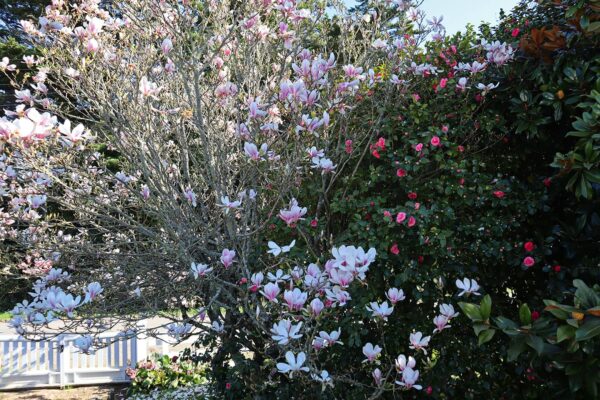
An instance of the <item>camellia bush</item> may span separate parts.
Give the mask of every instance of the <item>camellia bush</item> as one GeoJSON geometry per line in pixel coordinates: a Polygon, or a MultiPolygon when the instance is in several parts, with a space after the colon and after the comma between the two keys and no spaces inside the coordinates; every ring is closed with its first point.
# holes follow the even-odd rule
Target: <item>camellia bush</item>
{"type": "MultiPolygon", "coordinates": [[[[97,349],[96,335],[112,327],[132,335],[157,333],[140,329],[136,322],[159,314],[174,321],[165,327],[177,341],[196,334],[204,342],[213,377],[219,385],[225,382],[229,370],[239,371],[244,386],[223,385],[220,390],[235,390],[242,396],[313,397],[350,388],[371,397],[422,389],[417,359],[426,354],[432,335],[442,335],[456,312],[441,296],[436,320],[422,323],[428,329],[407,331],[401,345],[387,349],[386,335],[378,335],[356,349],[360,362],[335,369],[345,338],[356,346],[358,339],[346,336],[344,319],[349,318],[354,288],[369,285],[368,276],[377,256],[377,250],[331,236],[318,222],[329,219],[331,189],[354,155],[349,147],[364,148],[374,131],[355,122],[365,117],[357,99],[375,88],[388,93],[388,102],[404,92],[405,78],[417,79],[432,67],[413,58],[426,34],[440,35],[439,20],[428,23],[409,3],[381,4],[381,11],[364,15],[348,14],[342,7],[329,19],[325,5],[317,2],[185,2],[123,1],[104,9],[92,0],[71,5],[54,1],[37,24],[23,20],[22,27],[39,49],[40,56],[31,60],[39,72],[14,93],[20,105],[2,119],[3,173],[9,186],[4,198],[8,206],[3,221],[6,245],[30,246],[51,269],[33,285],[32,299],[15,306],[12,324],[21,335],[35,339],[75,329],[83,334],[75,343],[83,353],[97,349]],[[413,38],[396,38],[395,30],[418,29],[413,38]],[[272,231],[273,217],[292,240],[272,231]],[[304,199],[307,189],[315,197],[304,199]]],[[[360,304],[360,320],[384,328],[397,303],[406,299],[402,289],[390,286],[373,295],[367,307],[360,304]]],[[[466,278],[462,294],[476,293],[476,283],[466,278]]],[[[3,71],[15,70],[7,59],[3,71]]]]}
{"type": "MultiPolygon", "coordinates": [[[[595,395],[598,291],[576,279],[575,301],[567,305],[572,277],[595,278],[580,262],[569,274],[560,265],[574,259],[552,248],[572,246],[586,261],[596,260],[583,244],[554,225],[553,213],[567,196],[548,192],[556,189],[551,164],[586,151],[587,144],[563,142],[533,159],[527,145],[538,144],[541,123],[524,122],[535,114],[517,106],[515,95],[523,103],[535,103],[522,74],[532,62],[545,77],[547,63],[562,47],[547,47],[538,59],[528,54],[528,37],[557,18],[556,5],[522,6],[497,27],[447,37],[441,18],[428,18],[410,1],[371,1],[349,11],[339,2],[258,0],[252,1],[122,0],[103,8],[97,1],[54,2],[37,22],[21,21],[40,55],[28,58],[37,73],[21,77],[9,58],[0,67],[14,86],[18,107],[0,119],[1,249],[20,249],[40,276],[27,299],[15,307],[11,324],[23,336],[34,340],[74,330],[81,333],[76,345],[83,353],[98,350],[97,335],[112,328],[134,335],[157,335],[158,329],[141,329],[140,320],[157,316],[171,320],[164,327],[175,341],[198,338],[185,362],[204,364],[216,394],[228,398],[481,398],[532,398],[549,395],[595,395]],[[555,344],[554,330],[561,330],[561,341],[585,337],[585,346],[574,348],[576,369],[566,365],[559,376],[572,375],[586,365],[592,384],[561,385],[552,369],[564,359],[542,358],[543,346],[555,344]],[[544,306],[557,320],[545,315],[536,323],[544,306]],[[576,330],[592,321],[584,337],[576,330]],[[521,326],[510,320],[521,314],[521,326]]],[[[569,205],[593,198],[594,160],[568,175],[569,205]]],[[[593,102],[585,102],[581,116],[571,109],[575,130],[593,142],[593,102]]],[[[543,94],[536,98],[543,114],[550,96],[543,94]]],[[[584,33],[574,46],[591,46],[584,33]]],[[[581,19],[592,12],[583,5],[581,19]]]]}

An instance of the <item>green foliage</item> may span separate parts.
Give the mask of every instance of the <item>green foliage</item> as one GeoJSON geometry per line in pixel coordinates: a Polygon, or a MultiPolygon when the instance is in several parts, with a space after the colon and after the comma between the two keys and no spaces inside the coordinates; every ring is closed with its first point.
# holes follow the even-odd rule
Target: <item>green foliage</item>
{"type": "MultiPolygon", "coordinates": [[[[573,305],[560,304],[552,300],[544,300],[545,306],[543,315],[534,319],[527,305],[523,304],[519,309],[519,323],[503,317],[495,318],[496,326],[492,327],[505,333],[510,339],[510,344],[507,350],[509,361],[516,361],[520,357],[530,359],[530,363],[541,364],[545,363],[553,374],[552,386],[563,392],[568,387],[574,396],[581,395],[597,399],[600,380],[600,337],[600,286],[588,287],[582,280],[574,280],[573,284],[575,288],[573,305]]],[[[469,303],[461,303],[461,307],[474,324],[474,329],[478,326],[480,320],[476,314],[465,311],[479,306],[469,303]]]]}
{"type": "Polygon", "coordinates": [[[130,394],[149,393],[156,389],[167,390],[175,389],[186,386],[198,385],[207,383],[205,369],[198,364],[190,360],[183,360],[178,357],[160,356],[156,355],[150,360],[138,362],[136,369],[129,369],[127,372],[131,379],[130,394]]]}

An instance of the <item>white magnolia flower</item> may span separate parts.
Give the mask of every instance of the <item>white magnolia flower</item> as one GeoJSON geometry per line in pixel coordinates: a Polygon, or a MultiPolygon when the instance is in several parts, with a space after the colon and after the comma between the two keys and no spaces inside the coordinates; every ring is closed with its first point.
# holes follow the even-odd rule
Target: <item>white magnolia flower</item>
{"type": "Polygon", "coordinates": [[[423,386],[419,385],[415,385],[415,384],[419,377],[419,370],[414,370],[410,367],[406,367],[402,372],[402,381],[396,381],[396,384],[400,385],[407,389],[413,388],[417,390],[421,390],[423,386]]]}
{"type": "Polygon", "coordinates": [[[366,343],[363,347],[363,354],[368,358],[362,362],[371,362],[375,360],[382,350],[381,346],[375,345],[374,347],[372,343],[366,343]]]}
{"type": "Polygon", "coordinates": [[[456,287],[462,291],[457,295],[460,296],[473,294],[476,295],[482,295],[477,291],[481,288],[480,287],[476,281],[474,279],[464,278],[462,281],[458,279],[456,281],[456,287]]]}
{"type": "Polygon", "coordinates": [[[277,363],[278,372],[286,374],[289,373],[291,379],[295,371],[301,371],[308,372],[310,368],[303,366],[303,365],[306,360],[306,355],[304,352],[300,352],[297,356],[289,350],[285,355],[286,363],[277,363]]]}
{"type": "Polygon", "coordinates": [[[272,339],[280,345],[284,345],[288,344],[290,340],[295,339],[302,337],[303,336],[299,332],[302,325],[302,321],[294,326],[291,321],[286,319],[287,320],[280,320],[277,324],[273,324],[271,331],[272,335],[272,339]]]}
{"type": "Polygon", "coordinates": [[[423,337],[423,335],[420,331],[415,333],[411,333],[409,339],[411,344],[410,344],[409,348],[411,349],[418,350],[416,351],[421,350],[426,354],[428,354],[424,347],[428,346],[431,337],[429,336],[423,337]]]}
{"type": "Polygon", "coordinates": [[[211,272],[214,268],[208,268],[210,267],[206,264],[192,262],[191,267],[191,271],[195,279],[199,279],[197,278],[200,277],[206,276],[206,274],[211,272]]]}
{"type": "Polygon", "coordinates": [[[387,301],[382,302],[384,303],[379,304],[375,302],[371,302],[369,306],[366,306],[367,310],[372,312],[372,316],[375,317],[379,317],[383,319],[383,320],[387,320],[387,317],[392,314],[394,307],[390,307],[387,302],[387,301]]]}
{"type": "Polygon", "coordinates": [[[275,256],[277,256],[282,253],[288,253],[295,245],[296,240],[293,240],[289,245],[280,247],[280,246],[275,243],[276,242],[270,241],[268,243],[268,247],[271,249],[266,252],[272,254],[275,256]]]}

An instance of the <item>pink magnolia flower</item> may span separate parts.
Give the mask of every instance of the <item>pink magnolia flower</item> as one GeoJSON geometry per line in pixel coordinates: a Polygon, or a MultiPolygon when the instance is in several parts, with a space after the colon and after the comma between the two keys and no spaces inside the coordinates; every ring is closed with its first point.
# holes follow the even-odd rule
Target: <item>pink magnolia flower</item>
{"type": "Polygon", "coordinates": [[[382,371],[378,368],[376,368],[372,373],[372,374],[374,381],[377,386],[381,386],[383,377],[382,371]]]}
{"type": "Polygon", "coordinates": [[[98,41],[94,38],[90,38],[86,43],[86,51],[89,53],[93,53],[97,52],[100,46],[98,41]]]}
{"type": "Polygon", "coordinates": [[[252,283],[252,284],[249,289],[252,292],[256,292],[261,286],[264,279],[264,274],[262,273],[263,272],[253,273],[250,279],[252,283]]]}
{"type": "Polygon", "coordinates": [[[289,209],[281,209],[279,215],[279,216],[288,226],[293,227],[299,220],[303,220],[305,218],[301,218],[308,212],[306,207],[300,208],[297,201],[294,197],[289,204],[289,209]]]}
{"type": "Polygon", "coordinates": [[[317,298],[316,298],[311,301],[309,307],[310,314],[316,317],[317,316],[321,313],[325,306],[321,300],[317,298]]]}
{"type": "Polygon", "coordinates": [[[287,289],[284,293],[284,299],[288,308],[291,310],[299,311],[303,306],[307,299],[307,292],[302,292],[299,288],[295,288],[289,292],[287,289]]]}
{"type": "Polygon", "coordinates": [[[171,51],[173,48],[173,44],[170,38],[165,38],[162,43],[161,45],[161,49],[165,55],[168,55],[171,51]]]}
{"type": "Polygon", "coordinates": [[[437,315],[433,320],[433,322],[436,327],[433,332],[434,334],[442,331],[442,330],[452,327],[447,323],[449,322],[448,318],[444,315],[437,315]]]}
{"type": "Polygon", "coordinates": [[[259,292],[264,296],[270,301],[277,303],[278,302],[276,298],[280,292],[280,288],[279,288],[278,284],[269,282],[265,285],[263,291],[259,292]]]}
{"type": "Polygon", "coordinates": [[[363,354],[368,358],[362,362],[373,362],[381,352],[382,348],[381,347],[377,345],[373,346],[373,344],[369,342],[364,345],[362,351],[363,349],[363,354]]]}
{"type": "Polygon", "coordinates": [[[220,258],[220,259],[222,263],[226,269],[233,264],[236,253],[234,250],[224,249],[220,258]]]}
{"type": "Polygon", "coordinates": [[[404,293],[402,289],[392,288],[391,288],[387,290],[386,296],[394,306],[398,301],[401,301],[405,299],[405,297],[404,293]]]}
{"type": "Polygon", "coordinates": [[[406,355],[400,354],[395,361],[395,365],[398,372],[402,372],[406,367],[415,369],[414,368],[416,365],[416,360],[411,356],[409,356],[407,360],[406,355]]]}
{"type": "Polygon", "coordinates": [[[423,337],[423,335],[421,332],[417,332],[415,333],[410,334],[409,341],[410,339],[410,344],[409,348],[417,351],[421,350],[426,354],[428,353],[425,349],[428,345],[431,337],[429,336],[423,337]]]}

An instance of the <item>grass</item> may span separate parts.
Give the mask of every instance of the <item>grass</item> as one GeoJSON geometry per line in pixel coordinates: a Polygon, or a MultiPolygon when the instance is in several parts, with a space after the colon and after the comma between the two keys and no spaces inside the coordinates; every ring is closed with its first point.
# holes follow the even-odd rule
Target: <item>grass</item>
{"type": "Polygon", "coordinates": [[[5,322],[11,319],[11,317],[10,312],[6,311],[7,312],[0,312],[0,322],[5,322]]]}

